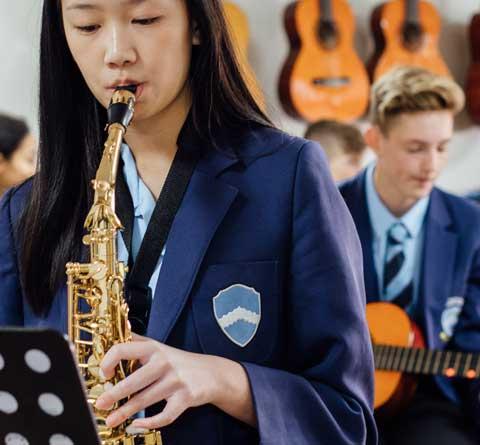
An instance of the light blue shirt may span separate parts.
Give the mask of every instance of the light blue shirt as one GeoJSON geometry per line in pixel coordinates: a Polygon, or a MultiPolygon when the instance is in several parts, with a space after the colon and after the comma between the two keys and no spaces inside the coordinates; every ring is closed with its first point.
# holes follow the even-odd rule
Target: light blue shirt
{"type": "MultiPolygon", "coordinates": [[[[132,231],[132,250],[133,260],[135,260],[155,207],[156,203],[155,198],[138,174],[134,157],[128,145],[122,144],[121,155],[124,164],[123,171],[127,185],[131,195],[134,211],[134,217],[132,231]]],[[[152,298],[153,298],[161,267],[165,253],[165,245],[149,282],[149,286],[152,292],[152,298]]],[[[128,265],[128,249],[120,233],[117,240],[118,259],[128,265]]]]}
{"type": "Polygon", "coordinates": [[[391,213],[383,203],[375,188],[373,175],[375,167],[375,163],[371,163],[367,168],[366,175],[366,197],[369,215],[373,231],[373,243],[372,247],[375,267],[378,279],[378,288],[382,297],[384,267],[387,244],[387,238],[388,232],[392,225],[398,222],[403,223],[409,232],[409,236],[405,242],[405,271],[413,281],[414,286],[413,295],[413,303],[409,308],[414,309],[418,299],[419,287],[421,278],[422,266],[423,248],[425,235],[424,222],[429,203],[429,196],[421,199],[406,213],[402,217],[398,218],[391,213]]]}

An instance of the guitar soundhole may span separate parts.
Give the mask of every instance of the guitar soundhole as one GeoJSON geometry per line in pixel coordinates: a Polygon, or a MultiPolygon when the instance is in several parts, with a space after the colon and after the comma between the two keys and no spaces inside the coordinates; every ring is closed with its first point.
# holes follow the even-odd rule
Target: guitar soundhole
{"type": "Polygon", "coordinates": [[[318,27],[317,32],[320,43],[325,49],[329,50],[333,50],[337,46],[338,42],[338,30],[336,25],[334,21],[325,19],[320,19],[318,27]]]}
{"type": "Polygon", "coordinates": [[[416,51],[420,49],[423,43],[424,38],[424,34],[422,28],[419,23],[408,22],[404,24],[402,35],[403,33],[403,43],[407,50],[412,51],[416,51]]]}
{"type": "Polygon", "coordinates": [[[312,81],[313,85],[317,86],[338,87],[349,85],[351,81],[351,78],[347,76],[339,76],[341,77],[319,78],[314,78],[312,81]]]}

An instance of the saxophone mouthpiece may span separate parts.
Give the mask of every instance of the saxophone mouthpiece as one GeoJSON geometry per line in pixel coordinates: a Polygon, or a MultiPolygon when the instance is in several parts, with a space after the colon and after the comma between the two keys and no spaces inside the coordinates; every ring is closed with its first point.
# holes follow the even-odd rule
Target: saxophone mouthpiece
{"type": "Polygon", "coordinates": [[[136,94],[137,87],[138,86],[134,84],[130,84],[132,85],[120,86],[115,89],[115,91],[124,90],[130,91],[131,93],[136,94]]]}
{"type": "Polygon", "coordinates": [[[136,99],[135,94],[137,89],[137,85],[128,85],[126,86],[121,86],[116,88],[112,96],[110,104],[107,111],[108,117],[108,121],[107,128],[111,125],[115,123],[121,124],[124,128],[126,130],[132,119],[136,99]]]}

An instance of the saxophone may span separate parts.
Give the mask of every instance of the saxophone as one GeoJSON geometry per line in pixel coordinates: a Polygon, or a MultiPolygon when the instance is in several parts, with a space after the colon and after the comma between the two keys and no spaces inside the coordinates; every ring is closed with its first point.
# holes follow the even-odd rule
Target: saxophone
{"type": "MultiPolygon", "coordinates": [[[[122,380],[134,370],[134,361],[123,362],[118,365],[112,378],[107,381],[100,372],[100,364],[107,351],[116,344],[131,341],[132,337],[128,316],[128,306],[124,298],[124,284],[127,268],[123,262],[118,261],[116,245],[117,234],[123,227],[115,211],[115,185],[123,136],[133,116],[136,91],[134,87],[123,87],[114,91],[108,110],[107,139],[105,143],[103,155],[95,178],[92,182],[94,193],[94,202],[87,216],[84,226],[87,232],[82,242],[90,247],[90,263],[68,263],[66,267],[68,292],[68,334],[74,345],[77,362],[86,385],[87,399],[96,420],[97,428],[102,445],[162,445],[160,432],[141,429],[134,431],[129,419],[113,429],[106,426],[106,421],[109,411],[96,409],[95,404],[98,397],[110,387],[122,380]]],[[[128,399],[115,404],[111,409],[116,409],[128,399]]]]}

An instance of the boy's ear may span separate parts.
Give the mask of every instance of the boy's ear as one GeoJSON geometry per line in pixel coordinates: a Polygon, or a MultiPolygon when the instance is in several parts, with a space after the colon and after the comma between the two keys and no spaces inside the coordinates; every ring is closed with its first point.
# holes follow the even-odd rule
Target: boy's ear
{"type": "Polygon", "coordinates": [[[378,153],[380,149],[380,140],[382,136],[381,131],[379,127],[375,125],[372,125],[365,131],[364,136],[365,141],[368,146],[378,155],[378,153]]]}
{"type": "Polygon", "coordinates": [[[198,25],[196,21],[193,21],[192,26],[192,45],[199,45],[201,44],[201,40],[200,31],[198,25]]]}
{"type": "Polygon", "coordinates": [[[0,153],[0,174],[4,171],[7,166],[7,161],[3,153],[0,153]]]}

